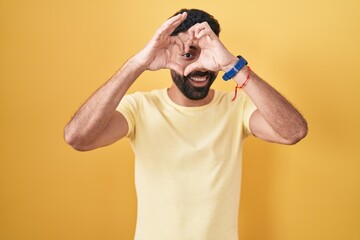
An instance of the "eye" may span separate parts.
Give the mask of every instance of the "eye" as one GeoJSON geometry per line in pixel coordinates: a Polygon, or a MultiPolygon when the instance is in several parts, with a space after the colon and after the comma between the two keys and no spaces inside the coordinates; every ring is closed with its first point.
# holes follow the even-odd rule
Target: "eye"
{"type": "Polygon", "coordinates": [[[190,53],[186,53],[182,55],[184,58],[189,59],[193,58],[194,56],[190,53]]]}

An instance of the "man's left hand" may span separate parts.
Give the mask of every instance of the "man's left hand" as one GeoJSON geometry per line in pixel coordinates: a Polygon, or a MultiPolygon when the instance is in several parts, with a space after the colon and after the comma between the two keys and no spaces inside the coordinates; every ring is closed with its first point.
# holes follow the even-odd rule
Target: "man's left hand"
{"type": "Polygon", "coordinates": [[[231,69],[236,63],[238,59],[228,51],[225,47],[221,42],[218,36],[213,32],[211,28],[207,22],[206,22],[196,24],[189,29],[188,33],[192,42],[197,44],[201,50],[200,56],[197,60],[186,67],[184,71],[184,75],[186,76],[190,73],[195,70],[206,69],[212,71],[227,71],[231,69]]]}

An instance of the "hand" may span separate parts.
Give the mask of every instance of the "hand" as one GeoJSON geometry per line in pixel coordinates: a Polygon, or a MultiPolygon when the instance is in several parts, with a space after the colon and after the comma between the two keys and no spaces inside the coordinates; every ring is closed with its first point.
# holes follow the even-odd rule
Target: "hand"
{"type": "Polygon", "coordinates": [[[216,34],[212,30],[207,22],[204,22],[193,25],[188,31],[191,40],[198,45],[201,50],[200,56],[197,61],[187,66],[184,71],[184,75],[186,76],[193,71],[196,70],[206,69],[212,71],[227,71],[234,66],[238,59],[230,53],[221,42],[216,34]]]}
{"type": "Polygon", "coordinates": [[[173,17],[169,19],[157,30],[155,34],[149,42],[144,49],[134,56],[135,60],[143,67],[148,70],[152,70],[153,71],[161,69],[166,68],[172,69],[180,73],[183,73],[183,68],[173,60],[177,58],[172,57],[173,52],[172,49],[174,47],[178,47],[182,53],[185,51],[185,46],[183,42],[176,36],[170,36],[175,29],[184,21],[187,16],[186,12],[173,17]]]}

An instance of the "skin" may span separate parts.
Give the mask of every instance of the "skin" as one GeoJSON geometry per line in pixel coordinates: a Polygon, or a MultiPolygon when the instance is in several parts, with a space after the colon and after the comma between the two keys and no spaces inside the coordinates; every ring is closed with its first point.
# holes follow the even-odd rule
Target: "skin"
{"type": "MultiPolygon", "coordinates": [[[[169,36],[178,27],[188,14],[184,13],[168,19],[157,31],[145,47],[126,62],[116,74],[102,86],[84,103],[64,129],[65,141],[75,149],[81,151],[91,150],[111,144],[125,136],[128,131],[128,124],[124,117],[116,108],[129,88],[142,73],[147,70],[154,71],[166,68],[171,70],[171,75],[174,82],[167,91],[171,100],[180,105],[191,107],[207,104],[213,99],[214,91],[209,88],[219,71],[228,71],[234,66],[238,59],[228,51],[206,22],[194,25],[186,32],[180,33],[176,36],[169,36]],[[187,96],[180,87],[185,84],[192,91],[203,91],[202,95],[195,98],[187,96]]],[[[307,135],[307,124],[305,120],[292,104],[267,83],[251,71],[249,82],[242,88],[258,108],[250,117],[250,129],[256,137],[268,141],[285,144],[294,144],[307,135]]],[[[248,69],[244,68],[232,79],[240,85],[245,81],[248,69]]]]}

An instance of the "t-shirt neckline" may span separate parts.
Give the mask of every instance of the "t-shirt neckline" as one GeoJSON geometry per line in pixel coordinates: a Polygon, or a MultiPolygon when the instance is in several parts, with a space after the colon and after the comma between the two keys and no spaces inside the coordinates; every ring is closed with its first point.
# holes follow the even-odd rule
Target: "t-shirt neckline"
{"type": "Polygon", "coordinates": [[[192,107],[180,105],[176,103],[172,100],[171,99],[168,94],[168,88],[164,88],[162,91],[162,94],[168,104],[177,109],[179,109],[189,111],[197,111],[202,110],[212,105],[216,100],[218,96],[218,92],[214,90],[214,95],[210,102],[204,105],[200,106],[194,106],[192,107]]]}

